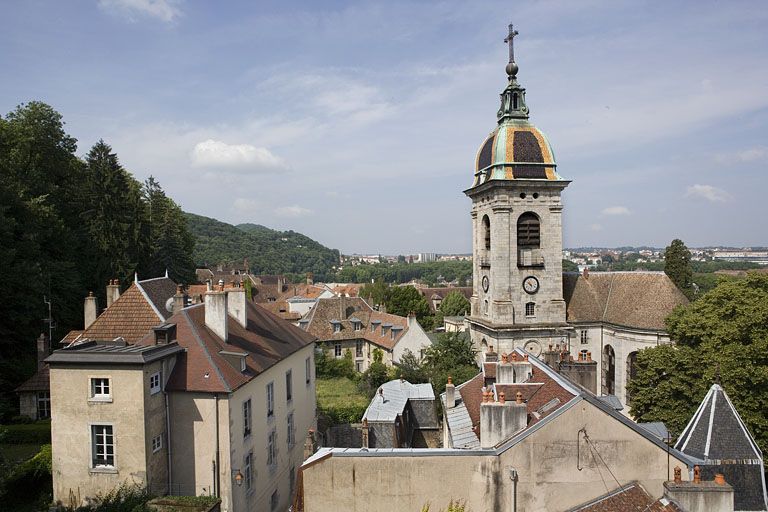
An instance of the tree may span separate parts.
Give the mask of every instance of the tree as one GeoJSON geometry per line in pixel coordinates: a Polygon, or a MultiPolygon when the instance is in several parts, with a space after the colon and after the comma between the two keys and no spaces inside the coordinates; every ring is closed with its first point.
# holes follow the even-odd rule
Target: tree
{"type": "Polygon", "coordinates": [[[439,334],[433,342],[425,351],[422,367],[426,369],[433,387],[438,394],[444,391],[448,376],[452,376],[455,382],[461,383],[475,376],[479,372],[476,360],[476,351],[467,333],[461,332],[449,332],[439,334]]]}
{"type": "Polygon", "coordinates": [[[417,319],[422,319],[430,315],[430,309],[427,300],[412,286],[399,286],[392,287],[386,304],[387,312],[402,316],[407,316],[412,312],[416,314],[417,319]]]}
{"type": "Polygon", "coordinates": [[[579,272],[578,265],[573,262],[569,260],[563,259],[562,262],[563,271],[566,272],[579,272]]]}
{"type": "Polygon", "coordinates": [[[380,278],[375,281],[375,282],[362,286],[359,291],[359,296],[365,299],[369,304],[374,306],[386,303],[388,301],[390,293],[390,287],[380,278]]]}
{"type": "Polygon", "coordinates": [[[401,377],[412,384],[429,382],[429,375],[415,354],[406,348],[398,363],[396,363],[396,373],[401,377]]]}
{"type": "Polygon", "coordinates": [[[454,290],[447,294],[441,303],[439,309],[443,316],[450,316],[465,315],[469,313],[470,309],[470,303],[461,291],[454,290]]]}
{"type": "Polygon", "coordinates": [[[665,250],[664,259],[664,271],[677,286],[689,299],[693,297],[692,278],[693,274],[691,266],[691,253],[685,245],[680,239],[675,239],[671,243],[665,250]]]}
{"type": "Polygon", "coordinates": [[[768,276],[751,272],[744,279],[721,281],[716,288],[702,295],[697,301],[676,309],[667,320],[667,329],[677,346],[660,346],[639,351],[635,378],[628,384],[631,397],[631,413],[638,421],[665,421],[671,429],[679,433],[691,416],[713,382],[720,381],[762,450],[768,449],[768,417],[764,414],[768,407],[768,276]]]}

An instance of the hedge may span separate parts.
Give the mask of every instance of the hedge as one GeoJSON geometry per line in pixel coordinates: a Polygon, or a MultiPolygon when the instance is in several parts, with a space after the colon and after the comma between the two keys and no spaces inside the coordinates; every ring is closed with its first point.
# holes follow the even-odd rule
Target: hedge
{"type": "Polygon", "coordinates": [[[5,444],[45,444],[51,442],[51,426],[50,421],[43,421],[39,422],[26,424],[17,424],[0,426],[0,443],[5,444]]]}

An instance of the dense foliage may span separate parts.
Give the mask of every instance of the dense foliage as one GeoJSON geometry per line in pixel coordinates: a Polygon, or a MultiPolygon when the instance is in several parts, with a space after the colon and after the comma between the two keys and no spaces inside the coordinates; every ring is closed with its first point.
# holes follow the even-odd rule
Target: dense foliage
{"type": "Polygon", "coordinates": [[[768,275],[749,272],[746,278],[721,281],[716,288],[702,295],[697,301],[675,310],[667,320],[667,329],[678,346],[661,346],[643,350],[638,353],[636,377],[629,384],[632,416],[641,421],[664,421],[673,432],[680,433],[713,382],[720,382],[763,451],[768,450],[768,418],[765,413],[768,409],[768,275]]]}
{"type": "Polygon", "coordinates": [[[409,264],[404,262],[392,263],[363,264],[355,266],[346,266],[336,274],[335,280],[339,282],[368,283],[379,280],[385,283],[405,283],[414,280],[420,280],[431,286],[436,285],[443,281],[451,282],[458,279],[458,285],[462,286],[471,281],[472,271],[472,261],[451,260],[423,263],[415,263],[409,264]]]}
{"type": "Polygon", "coordinates": [[[0,419],[12,416],[16,400],[8,393],[34,371],[34,339],[48,328],[41,319],[48,317],[47,299],[57,327],[52,334],[57,340],[72,328],[82,328],[82,299],[91,290],[104,305],[105,286],[110,279],[118,278],[125,287],[137,272],[142,277],[156,276],[168,269],[172,278],[187,283],[195,277],[190,253],[192,242],[177,206],[152,179],[143,186],[121,166],[117,157],[105,142],[99,141],[82,160],[76,156],[77,141],[65,132],[62,115],[41,101],[19,106],[0,120],[0,267],[4,272],[4,286],[0,287],[0,388],[5,393],[0,401],[0,419]]]}
{"type": "Polygon", "coordinates": [[[44,510],[52,500],[51,451],[51,444],[42,446],[39,452],[32,457],[18,464],[11,461],[0,460],[0,501],[3,505],[3,510],[12,510],[20,512],[44,510]]]}
{"type": "Polygon", "coordinates": [[[338,250],[328,248],[306,236],[292,231],[278,231],[254,224],[242,224],[235,226],[213,219],[197,215],[185,213],[187,223],[196,240],[194,258],[198,265],[212,265],[231,262],[242,264],[247,258],[252,274],[284,274],[293,281],[300,281],[304,279],[307,272],[312,272],[318,281],[334,281],[333,273],[339,262],[339,254],[338,250]]]}
{"type": "Polygon", "coordinates": [[[676,239],[671,242],[670,246],[666,247],[664,254],[664,271],[667,275],[675,284],[689,299],[693,297],[693,271],[691,265],[691,252],[680,239],[676,239]]]}
{"type": "Polygon", "coordinates": [[[476,375],[479,371],[476,361],[476,352],[467,333],[463,332],[445,332],[437,335],[432,344],[426,349],[421,367],[427,374],[436,394],[443,393],[449,375],[453,380],[457,384],[467,381],[476,375]]]}
{"type": "Polygon", "coordinates": [[[448,293],[442,301],[439,308],[440,312],[445,316],[467,315],[470,311],[470,302],[460,291],[455,290],[448,293]]]}

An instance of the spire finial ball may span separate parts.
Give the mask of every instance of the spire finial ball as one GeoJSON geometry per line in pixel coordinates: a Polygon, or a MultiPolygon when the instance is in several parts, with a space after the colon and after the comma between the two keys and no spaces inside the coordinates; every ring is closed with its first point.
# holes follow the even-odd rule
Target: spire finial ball
{"type": "Polygon", "coordinates": [[[518,65],[514,62],[509,62],[506,66],[506,72],[508,76],[512,77],[516,77],[516,75],[519,69],[518,65]]]}

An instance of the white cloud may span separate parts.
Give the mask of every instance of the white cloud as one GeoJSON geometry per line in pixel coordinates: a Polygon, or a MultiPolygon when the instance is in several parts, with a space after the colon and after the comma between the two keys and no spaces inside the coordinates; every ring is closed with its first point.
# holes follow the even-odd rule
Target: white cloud
{"type": "Polygon", "coordinates": [[[601,224],[597,223],[594,223],[590,225],[591,232],[592,231],[597,232],[602,231],[603,227],[601,224]]]}
{"type": "Polygon", "coordinates": [[[283,159],[271,153],[268,149],[247,144],[229,144],[211,139],[196,144],[191,154],[192,165],[196,167],[232,169],[259,171],[269,171],[284,170],[288,167],[283,159]]]}
{"type": "Polygon", "coordinates": [[[703,198],[711,202],[724,202],[732,198],[729,193],[722,189],[709,185],[694,184],[694,185],[688,187],[686,192],[685,197],[696,197],[703,198]]]}
{"type": "Polygon", "coordinates": [[[256,201],[252,199],[242,198],[236,198],[232,205],[231,210],[238,214],[247,215],[251,215],[260,211],[262,206],[256,201]]]}
{"type": "Polygon", "coordinates": [[[743,162],[751,162],[755,161],[768,160],[768,148],[764,147],[757,147],[749,149],[737,153],[737,159],[743,162]]]}
{"type": "Polygon", "coordinates": [[[155,18],[167,23],[173,23],[182,13],[179,0],[99,0],[98,4],[101,9],[108,12],[118,14],[124,16],[130,21],[136,21],[136,15],[155,18]]]}
{"type": "Polygon", "coordinates": [[[312,210],[302,207],[298,205],[293,205],[291,206],[279,207],[275,209],[275,214],[280,217],[295,218],[306,216],[312,214],[313,212],[312,210]]]}
{"type": "Polygon", "coordinates": [[[612,206],[614,207],[609,207],[602,210],[601,213],[608,216],[629,215],[631,210],[623,206],[612,206]]]}

